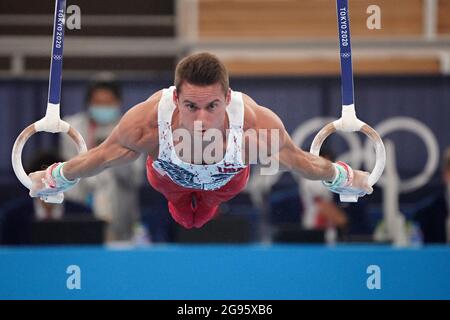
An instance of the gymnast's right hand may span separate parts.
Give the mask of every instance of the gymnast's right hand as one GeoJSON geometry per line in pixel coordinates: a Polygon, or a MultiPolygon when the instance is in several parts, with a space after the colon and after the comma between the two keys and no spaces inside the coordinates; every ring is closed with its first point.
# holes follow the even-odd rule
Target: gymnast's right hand
{"type": "Polygon", "coordinates": [[[32,185],[29,193],[31,197],[43,197],[57,194],[61,192],[65,192],[75,186],[79,179],[73,180],[69,180],[64,177],[63,173],[63,169],[64,163],[55,163],[47,168],[46,170],[41,171],[37,171],[29,174],[29,178],[32,180],[32,185]]]}

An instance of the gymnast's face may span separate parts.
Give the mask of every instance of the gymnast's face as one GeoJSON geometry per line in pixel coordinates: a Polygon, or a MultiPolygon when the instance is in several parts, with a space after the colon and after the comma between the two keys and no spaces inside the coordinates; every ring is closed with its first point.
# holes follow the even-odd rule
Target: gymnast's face
{"type": "Polygon", "coordinates": [[[194,122],[199,121],[195,128],[196,130],[205,133],[206,130],[213,128],[221,130],[225,129],[226,121],[226,106],[230,103],[231,89],[225,94],[221,83],[205,86],[199,86],[184,82],[178,90],[178,93],[174,91],[173,99],[179,111],[179,123],[181,127],[187,129],[189,132],[194,133],[194,122]]]}

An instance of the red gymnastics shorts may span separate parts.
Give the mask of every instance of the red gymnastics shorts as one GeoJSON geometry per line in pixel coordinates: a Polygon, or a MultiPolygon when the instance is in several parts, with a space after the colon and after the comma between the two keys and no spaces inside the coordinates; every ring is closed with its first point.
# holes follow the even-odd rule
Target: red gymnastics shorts
{"type": "Polygon", "coordinates": [[[227,184],[216,190],[204,190],[187,188],[180,186],[174,182],[166,175],[162,175],[153,168],[153,160],[149,156],[146,163],[147,177],[150,184],[154,189],[163,194],[168,201],[168,205],[169,211],[175,221],[186,228],[201,227],[216,216],[220,204],[229,200],[234,197],[244,189],[248,181],[250,172],[250,165],[235,175],[227,184]],[[195,207],[192,200],[194,195],[196,202],[195,207]]]}

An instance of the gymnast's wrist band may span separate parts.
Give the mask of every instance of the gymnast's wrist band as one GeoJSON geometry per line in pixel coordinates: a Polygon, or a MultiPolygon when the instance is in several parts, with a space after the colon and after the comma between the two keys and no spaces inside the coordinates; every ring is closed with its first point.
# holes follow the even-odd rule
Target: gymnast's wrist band
{"type": "Polygon", "coordinates": [[[63,163],[59,163],[55,164],[51,171],[51,174],[57,185],[65,186],[70,187],[74,185],[78,182],[79,179],[71,180],[68,179],[64,176],[63,171],[63,167],[65,163],[66,162],[61,162],[63,163]]]}
{"type": "Polygon", "coordinates": [[[331,181],[322,181],[322,182],[327,188],[332,189],[336,188],[347,187],[351,185],[353,180],[353,171],[350,167],[350,166],[343,162],[339,161],[335,163],[333,163],[336,173],[335,178],[331,181]]]}

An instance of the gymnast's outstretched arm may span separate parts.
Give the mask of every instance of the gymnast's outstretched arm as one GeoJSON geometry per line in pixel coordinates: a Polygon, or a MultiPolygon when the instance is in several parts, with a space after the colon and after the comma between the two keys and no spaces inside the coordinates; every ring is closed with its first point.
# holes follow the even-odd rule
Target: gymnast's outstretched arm
{"type": "Polygon", "coordinates": [[[29,194],[34,197],[44,194],[51,194],[70,189],[81,178],[93,176],[98,174],[107,168],[128,163],[137,159],[141,153],[146,152],[145,148],[140,147],[144,138],[150,144],[153,139],[149,139],[143,136],[146,134],[138,119],[142,119],[142,113],[143,109],[148,108],[148,102],[145,102],[140,105],[135,106],[123,116],[119,123],[113,130],[110,135],[102,144],[63,163],[54,164],[46,170],[31,173],[29,176],[32,181],[32,187],[29,194]]]}
{"type": "Polygon", "coordinates": [[[353,170],[346,164],[341,162],[333,163],[323,158],[302,150],[294,143],[285,128],[280,118],[274,112],[267,108],[257,105],[253,105],[252,107],[256,116],[255,125],[256,129],[268,129],[267,135],[259,135],[259,146],[266,149],[268,154],[282,165],[288,169],[299,173],[304,177],[311,180],[320,180],[324,181],[332,188],[337,188],[338,191],[348,191],[358,193],[360,192],[370,194],[373,190],[368,184],[368,173],[360,170],[353,170]],[[273,135],[270,131],[274,131],[278,134],[273,135]]]}
{"type": "Polygon", "coordinates": [[[83,178],[93,176],[98,174],[109,167],[126,164],[135,160],[139,157],[140,153],[126,146],[121,141],[120,130],[117,126],[103,143],[83,154],[78,155],[65,163],[63,168],[64,176],[69,180],[73,180],[79,178],[83,178]]]}

